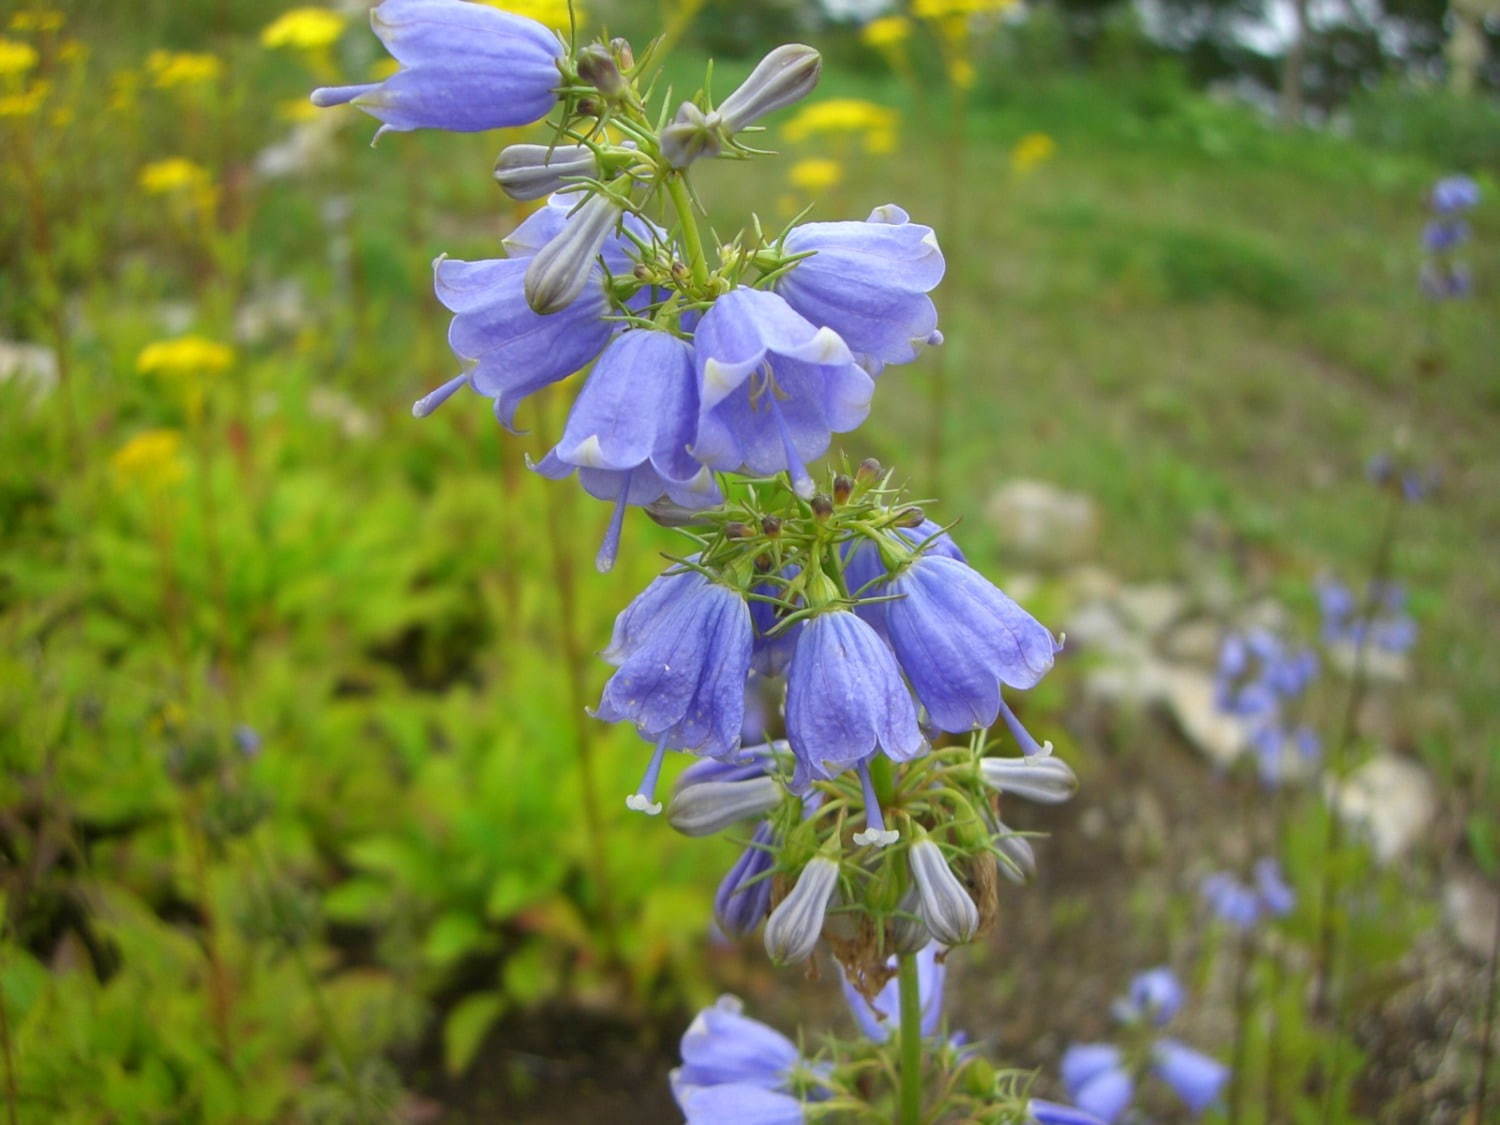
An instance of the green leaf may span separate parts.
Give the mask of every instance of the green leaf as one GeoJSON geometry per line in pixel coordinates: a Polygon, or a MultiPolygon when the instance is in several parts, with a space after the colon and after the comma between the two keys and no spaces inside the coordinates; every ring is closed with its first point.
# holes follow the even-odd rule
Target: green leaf
{"type": "Polygon", "coordinates": [[[489,1030],[504,1012],[505,998],[497,992],[485,992],[466,997],[449,1012],[444,1022],[443,1033],[445,1069],[450,1076],[458,1076],[467,1069],[489,1030]]]}
{"type": "Polygon", "coordinates": [[[480,919],[468,913],[455,911],[443,915],[435,922],[424,943],[423,954],[428,961],[438,966],[445,966],[468,954],[480,951],[489,946],[491,940],[480,919]]]}

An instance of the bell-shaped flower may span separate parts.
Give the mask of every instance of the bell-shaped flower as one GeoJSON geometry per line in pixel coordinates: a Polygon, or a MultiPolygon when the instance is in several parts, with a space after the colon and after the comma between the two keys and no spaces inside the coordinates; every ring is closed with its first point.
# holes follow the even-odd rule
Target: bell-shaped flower
{"type": "Polygon", "coordinates": [[[934,938],[946,946],[966,944],[977,932],[980,920],[978,909],[969,893],[950,868],[939,846],[929,838],[924,837],[913,844],[909,854],[910,871],[918,895],[917,912],[934,938]]]}
{"type": "Polygon", "coordinates": [[[906,212],[893,204],[875,209],[867,221],[816,222],[795,226],[783,242],[786,254],[808,254],[775,281],[774,289],[797,312],[814,325],[833,329],[873,374],[884,365],[913,361],[922,348],[938,341],[936,308],[928,294],[940,281],[946,267],[932,228],[909,222],[906,212]]]}
{"type": "MultiPolygon", "coordinates": [[[[899,1024],[899,980],[894,974],[871,1002],[856,989],[840,966],[843,995],[856,1022],[865,1036],[876,1044],[887,1042],[899,1024]]],[[[942,1023],[946,966],[939,958],[943,947],[929,941],[916,955],[921,1037],[928,1038],[937,1034],[942,1023]]],[[[897,958],[891,956],[886,966],[894,970],[897,966],[897,958]]]]}
{"type": "MultiPolygon", "coordinates": [[[[447,337],[452,350],[474,366],[418,401],[412,411],[419,417],[429,414],[465,385],[494,400],[496,416],[508,429],[514,429],[514,415],[521,402],[529,395],[587,366],[599,354],[618,327],[606,318],[611,308],[603,286],[604,271],[597,263],[590,269],[589,280],[575,301],[560,312],[544,317],[532,310],[523,291],[529,261],[563,231],[577,196],[554,196],[502,241],[509,258],[468,261],[440,258],[435,265],[435,290],[439,300],[454,314],[447,337]]],[[[627,273],[633,266],[628,238],[609,233],[597,255],[612,273],[627,273]]],[[[636,216],[627,214],[622,225],[641,239],[651,239],[659,232],[636,216]]]]}
{"type": "Polygon", "coordinates": [[[649,505],[664,496],[687,508],[703,508],[723,499],[711,473],[687,453],[696,426],[697,396],[690,344],[666,332],[630,329],[612,340],[599,358],[574,403],[560,440],[534,470],[556,480],[578,471],[581,486],[596,498],[615,502],[615,511],[597,560],[600,570],[608,570],[615,559],[626,504],[649,505]]]}
{"type": "Polygon", "coordinates": [[[763,57],[750,74],[717,108],[717,119],[727,133],[733,135],[770,113],[801,100],[815,89],[821,70],[821,56],[815,48],[800,44],[781,44],[763,57]]]}
{"type": "Polygon", "coordinates": [[[854,430],[867,417],[874,385],[836,332],[810,324],[775,293],[740,287],[718,298],[695,329],[695,354],[699,380],[700,419],[693,456],[713,468],[766,476],[785,470],[804,499],[811,496],[815,487],[804,465],[826,452],[833,433],[854,430]]]}
{"type": "Polygon", "coordinates": [[[1065,761],[1050,754],[1018,757],[984,757],[979,762],[980,777],[984,784],[1002,793],[1045,804],[1064,803],[1078,791],[1077,776],[1065,761]]]}
{"type": "Polygon", "coordinates": [[[774,863],[774,855],[771,847],[774,836],[771,824],[763,820],[752,836],[749,844],[719,884],[714,897],[714,916],[720,928],[731,937],[743,937],[752,932],[765,917],[768,910],[772,888],[770,873],[774,863]]]}
{"type": "Polygon", "coordinates": [[[786,732],[798,765],[796,787],[801,788],[810,777],[829,778],[869,757],[877,748],[895,761],[906,761],[922,753],[927,745],[916,722],[916,711],[891,651],[869,625],[853,613],[842,609],[819,614],[806,622],[799,633],[787,673],[786,732]]]}
{"type": "Polygon", "coordinates": [[[618,668],[605,687],[596,715],[606,721],[632,721],[647,740],[718,757],[731,756],[739,746],[752,641],[749,611],[743,598],[736,592],[691,571],[692,581],[653,584],[641,595],[646,607],[629,606],[616,625],[616,640],[609,653],[618,668]],[[669,587],[673,597],[659,597],[669,587]]]}
{"type": "Polygon", "coordinates": [[[1076,1044],[1067,1048],[1060,1062],[1061,1076],[1069,1097],[1078,1108],[1094,1115],[1109,1125],[1116,1121],[1130,1104],[1134,1093],[1134,1080],[1124,1065],[1123,1055],[1119,1048],[1108,1044],[1076,1044]]]}
{"type": "Polygon", "coordinates": [[[1037,865],[1035,852],[1028,838],[1008,828],[997,820],[996,831],[992,837],[992,843],[996,850],[1000,873],[1009,881],[1017,885],[1023,885],[1037,874],[1037,865]]]}
{"type": "Polygon", "coordinates": [[[683,834],[692,837],[712,835],[746,819],[761,816],[775,808],[782,799],[781,787],[774,777],[763,775],[742,780],[704,781],[677,789],[668,805],[667,818],[672,827],[683,834]]]}
{"type": "Polygon", "coordinates": [[[1201,1113],[1217,1099],[1229,1077],[1229,1068],[1216,1060],[1174,1039],[1163,1037],[1155,1043],[1152,1050],[1152,1071],[1173,1090],[1193,1114],[1201,1113]]]}
{"type": "Polygon", "coordinates": [[[707,1086],[694,1086],[681,1082],[674,1071],[672,1077],[672,1091],[687,1125],[802,1125],[806,1119],[801,1101],[792,1095],[741,1083],[707,1086]]]}
{"type": "Polygon", "coordinates": [[[1035,686],[1051,667],[1057,646],[1052,634],[1004,593],[963,562],[928,552],[916,558],[886,589],[896,599],[884,604],[885,628],[895,654],[935,727],[950,732],[963,732],[992,725],[1002,711],[1001,685],[1023,689],[1035,686]]]}
{"type": "Polygon", "coordinates": [[[1205,878],[1200,889],[1205,900],[1214,914],[1222,921],[1242,932],[1248,931],[1254,927],[1260,916],[1260,904],[1254,889],[1245,885],[1228,873],[1219,872],[1205,878]]]}
{"type": "Polygon", "coordinates": [[[799,1061],[799,1052],[791,1040],[765,1024],[744,1015],[742,1003],[735,997],[724,995],[712,1006],[701,1011],[684,1034],[681,1043],[682,1066],[676,1074],[683,1084],[703,1086],[741,1083],[768,1089],[780,1088],[799,1061]]]}
{"type": "Polygon", "coordinates": [[[508,196],[519,201],[531,201],[543,198],[566,186],[571,177],[595,178],[598,174],[597,160],[592,149],[583,145],[511,144],[501,151],[494,169],[494,178],[508,196]]]}
{"type": "Polygon", "coordinates": [[[919,952],[931,942],[932,938],[919,913],[920,896],[915,886],[909,886],[897,907],[897,913],[891,916],[888,924],[887,935],[889,946],[896,954],[911,954],[919,952]]]}
{"type": "Polygon", "coordinates": [[[1276,917],[1285,917],[1295,909],[1296,893],[1284,878],[1279,862],[1274,857],[1264,857],[1254,864],[1254,881],[1262,904],[1268,913],[1276,917]]]}
{"type": "Polygon", "coordinates": [[[1185,994],[1174,973],[1165,966],[1139,973],[1131,982],[1127,996],[1121,999],[1115,1006],[1116,1015],[1124,1022],[1148,1020],[1158,1027],[1164,1026],[1174,1018],[1185,1000],[1185,994]]]}
{"type": "Polygon", "coordinates": [[[483,5],[453,0],[385,0],[371,11],[371,24],[377,36],[400,65],[396,72],[381,82],[322,88],[312,91],[312,102],[321,107],[351,103],[384,123],[377,133],[427,128],[470,132],[525,125],[545,117],[556,103],[563,46],[555,34],[536,21],[483,5]]]}
{"type": "Polygon", "coordinates": [[[792,889],[775,908],[767,921],[764,933],[765,946],[771,959],[778,964],[801,962],[810,956],[822,931],[829,903],[836,889],[838,876],[838,864],[820,854],[814,857],[805,865],[792,889]]]}
{"type": "Polygon", "coordinates": [[[1026,1111],[1028,1125],[1098,1125],[1104,1125],[1103,1119],[1085,1110],[1041,1099],[1032,1098],[1027,1101],[1026,1111]]]}
{"type": "Polygon", "coordinates": [[[1466,175],[1451,175],[1438,180],[1432,190],[1430,200],[1433,210],[1441,214],[1450,214],[1470,209],[1479,203],[1480,191],[1476,182],[1466,175]]]}

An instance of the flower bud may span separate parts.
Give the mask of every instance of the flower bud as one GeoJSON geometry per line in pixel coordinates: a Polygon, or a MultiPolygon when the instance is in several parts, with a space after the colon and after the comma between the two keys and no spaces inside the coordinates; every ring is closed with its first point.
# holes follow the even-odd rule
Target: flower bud
{"type": "Polygon", "coordinates": [[[519,201],[539,200],[563,187],[568,177],[596,177],[598,170],[594,154],[587,146],[577,145],[550,146],[533,144],[514,144],[504,149],[497,160],[493,175],[506,194],[519,201]]]}
{"type": "Polygon", "coordinates": [[[748,538],[753,535],[753,528],[748,524],[741,521],[730,521],[724,525],[723,531],[726,538],[731,539],[741,539],[748,538]]]}
{"type": "Polygon", "coordinates": [[[956,946],[970,941],[979,927],[979,912],[973,900],[949,867],[939,847],[929,838],[923,838],[913,845],[909,856],[910,866],[918,896],[917,913],[935,939],[947,946],[956,946]]]}
{"type": "Polygon", "coordinates": [[[714,915],[721,929],[731,937],[743,937],[752,932],[765,916],[772,887],[769,873],[775,857],[770,847],[774,839],[771,824],[764,820],[758,827],[748,847],[720,883],[714,899],[714,915]]]}
{"type": "Polygon", "coordinates": [[[898,954],[915,954],[931,942],[932,937],[919,914],[919,894],[914,886],[909,888],[899,903],[898,910],[903,913],[891,917],[888,927],[890,951],[898,954]]]}
{"type": "Polygon", "coordinates": [[[793,963],[803,961],[812,953],[823,928],[827,906],[837,885],[838,865],[833,861],[820,855],[810,860],[800,874],[792,890],[774,909],[765,925],[764,940],[768,955],[777,963],[793,963]]]}
{"type": "Polygon", "coordinates": [[[723,136],[719,113],[707,114],[692,102],[683,102],[673,121],[662,130],[660,140],[662,154],[674,168],[684,168],[700,157],[715,157],[721,152],[723,136]]]}
{"type": "Polygon", "coordinates": [[[884,471],[880,462],[874,458],[866,458],[861,462],[856,471],[856,479],[862,483],[869,483],[879,478],[884,471]]]}
{"type": "Polygon", "coordinates": [[[1003,825],[998,824],[999,832],[992,841],[999,853],[999,865],[1001,873],[1011,882],[1021,886],[1037,873],[1037,865],[1034,850],[1026,837],[1015,834],[1003,825]]]}
{"type": "Polygon", "coordinates": [[[636,65],[632,47],[628,40],[622,37],[615,37],[610,41],[609,48],[619,67],[623,70],[631,70],[636,65]]]}
{"type": "Polygon", "coordinates": [[[542,247],[529,263],[524,275],[524,292],[528,305],[539,314],[545,315],[559,311],[573,302],[581,293],[604,243],[620,216],[621,208],[613,198],[604,194],[596,194],[588,199],[567,218],[561,231],[542,247]]]}
{"type": "Polygon", "coordinates": [[[814,518],[823,523],[832,516],[834,508],[832,500],[826,494],[818,494],[811,499],[810,504],[814,518]]]}
{"type": "Polygon", "coordinates": [[[844,474],[840,474],[835,477],[833,484],[834,500],[836,504],[843,504],[847,502],[853,491],[854,487],[853,479],[844,474]]]}
{"type": "Polygon", "coordinates": [[[764,535],[769,538],[777,538],[781,533],[783,524],[781,519],[772,515],[767,515],[762,518],[761,523],[761,528],[764,535]]]}
{"type": "Polygon", "coordinates": [[[917,506],[910,506],[897,513],[893,525],[897,527],[912,528],[920,526],[926,519],[924,510],[917,506]]]}
{"type": "Polygon", "coordinates": [[[719,107],[718,114],[726,131],[733,135],[767,114],[796,102],[808,95],[817,84],[821,68],[821,56],[813,47],[799,44],[783,44],[766,55],[747,78],[719,107]]]}
{"type": "Polygon", "coordinates": [[[983,783],[1002,793],[1045,804],[1057,804],[1070,799],[1078,790],[1078,780],[1071,768],[1061,759],[1047,754],[1009,758],[987,757],[980,761],[980,775],[983,783]]]}
{"type": "Polygon", "coordinates": [[[758,816],[774,808],[782,800],[779,783],[769,775],[744,780],[703,782],[689,785],[674,794],[667,809],[667,821],[682,834],[692,837],[711,835],[749,817],[758,816]]]}
{"type": "Polygon", "coordinates": [[[608,98],[615,99],[624,94],[628,86],[610,49],[600,44],[593,44],[580,51],[577,57],[577,69],[579,77],[608,98]]]}

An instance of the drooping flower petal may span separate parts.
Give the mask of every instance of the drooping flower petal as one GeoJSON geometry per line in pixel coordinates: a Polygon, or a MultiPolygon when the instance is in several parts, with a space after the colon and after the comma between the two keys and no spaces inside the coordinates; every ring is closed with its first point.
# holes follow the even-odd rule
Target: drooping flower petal
{"type": "Polygon", "coordinates": [[[385,0],[370,12],[373,30],[400,65],[400,69],[382,82],[315,89],[311,100],[322,107],[351,103],[383,122],[381,132],[429,128],[469,132],[523,125],[544,118],[556,102],[560,76],[556,62],[564,51],[557,37],[538,22],[487,6],[452,0],[385,0]]]}
{"type": "Polygon", "coordinates": [[[915,709],[890,649],[866,623],[847,610],[836,610],[813,617],[801,629],[787,674],[786,721],[788,740],[797,759],[799,776],[827,777],[851,767],[878,749],[894,760],[905,761],[921,753],[927,745],[916,722],[915,709]]]}
{"type": "Polygon", "coordinates": [[[1217,1099],[1229,1076],[1229,1068],[1216,1060],[1171,1038],[1162,1038],[1153,1046],[1153,1072],[1169,1085],[1194,1114],[1201,1113],[1217,1099]]]}

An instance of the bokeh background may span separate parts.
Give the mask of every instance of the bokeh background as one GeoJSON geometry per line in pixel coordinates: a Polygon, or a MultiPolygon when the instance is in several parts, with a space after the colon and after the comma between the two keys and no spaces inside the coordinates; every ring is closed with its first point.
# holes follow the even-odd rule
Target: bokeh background
{"type": "MultiPolygon", "coordinates": [[[[310,10],[259,0],[81,2],[5,8],[0,28],[0,345],[0,1093],[10,1122],[673,1120],[665,1075],[693,1007],[728,989],[780,1027],[848,1027],[831,963],[806,976],[710,934],[710,895],[737,850],[731,840],[686,840],[623,807],[648,753],[632,733],[591,720],[611,617],[659,568],[673,534],[633,518],[614,573],[592,570],[605,507],[525,468],[558,432],[572,388],[539,397],[510,437],[471,395],[418,422],[409,404],[457,371],[429,280],[435,256],[487,257],[524,214],[488,176],[506,136],[390,135],[372,150],[370,118],[308,105],[310,87],[390,72],[358,3],[310,10]]],[[[797,37],[825,51],[821,89],[762,135],[781,158],[711,166],[698,178],[716,230],[853,216],[894,201],[937,229],[950,266],[939,296],[947,345],[882,380],[871,421],[834,454],[891,464],[989,574],[1070,641],[1058,671],[1027,699],[1027,722],[1076,764],[1084,790],[1062,810],[1017,810],[1015,827],[1046,833],[1037,880],[1006,892],[999,930],[956,962],[950,1018],[1057,1097],[1056,1060],[1066,1043],[1107,1033],[1107,1004],[1137,969],[1170,962],[1195,986],[1186,1024],[1196,1044],[1259,1074],[1244,1120],[1479,1121],[1481,1108],[1496,892],[1500,650],[1500,250],[1496,16],[1474,1],[1217,0],[853,3],[582,0],[583,34],[671,35],[660,87],[728,91],[769,45],[797,37]],[[1303,705],[1340,767],[1268,788],[1244,754],[1245,732],[1214,709],[1213,669],[1224,634],[1251,624],[1316,641],[1319,575],[1362,588],[1393,506],[1366,470],[1383,453],[1423,475],[1425,499],[1403,505],[1391,563],[1419,632],[1412,649],[1373,660],[1357,702],[1335,652],[1303,705]],[[1201,878],[1276,854],[1300,895],[1243,992],[1233,937],[1204,913],[1201,878]],[[1464,296],[1434,301],[1419,286],[1432,182],[1457,171],[1478,180],[1464,296]],[[1319,940],[1329,807],[1346,814],[1336,915],[1343,1000],[1332,1017],[1303,1003],[1319,940]]],[[[503,4],[564,25],[565,5],[503,4]]]]}

